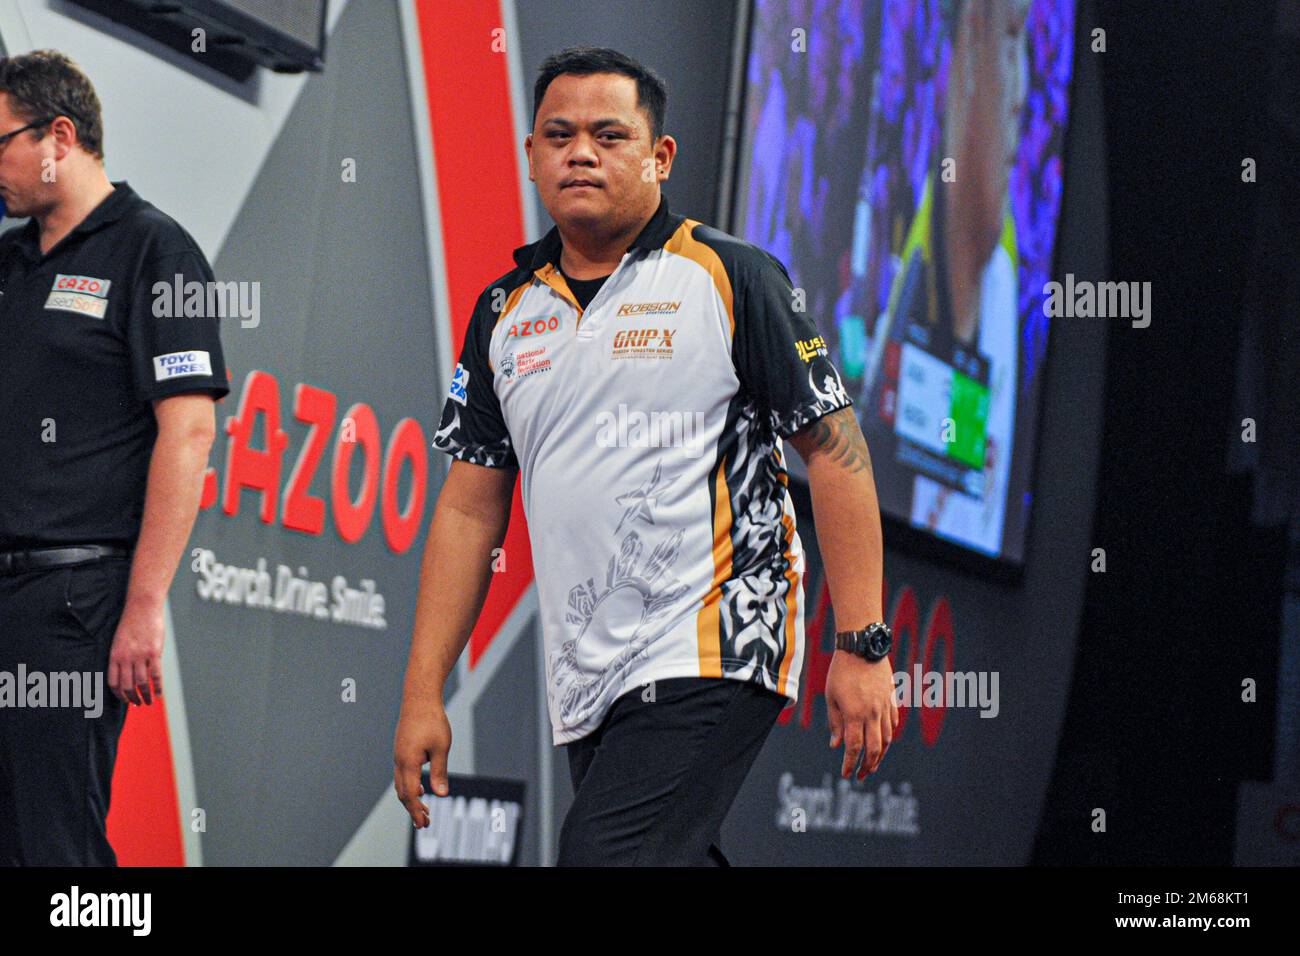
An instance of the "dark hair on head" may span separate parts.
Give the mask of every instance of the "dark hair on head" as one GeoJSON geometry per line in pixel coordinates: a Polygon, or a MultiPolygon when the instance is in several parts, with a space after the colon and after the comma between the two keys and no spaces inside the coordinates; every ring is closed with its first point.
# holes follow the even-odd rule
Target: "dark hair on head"
{"type": "Polygon", "coordinates": [[[589,75],[599,73],[614,73],[630,77],[636,81],[637,93],[637,107],[646,110],[651,120],[652,141],[663,135],[666,114],[667,90],[664,80],[654,72],[620,52],[609,48],[585,47],[571,47],[549,56],[542,64],[535,84],[532,117],[535,127],[538,109],[551,82],[562,74],[589,75]]]}
{"type": "Polygon", "coordinates": [[[0,59],[0,92],[10,95],[12,111],[29,123],[49,117],[65,116],[74,123],[80,144],[84,150],[99,159],[103,160],[103,133],[100,102],[91,82],[72,60],[58,51],[46,49],[0,59]]]}

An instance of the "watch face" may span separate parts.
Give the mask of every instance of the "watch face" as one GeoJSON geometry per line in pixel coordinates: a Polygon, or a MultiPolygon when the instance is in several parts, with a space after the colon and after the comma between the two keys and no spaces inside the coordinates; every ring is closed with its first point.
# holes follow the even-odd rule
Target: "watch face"
{"type": "Polygon", "coordinates": [[[866,659],[879,659],[887,655],[892,646],[891,635],[887,626],[876,624],[863,630],[837,634],[837,647],[841,647],[841,640],[843,643],[842,648],[866,659]]]}

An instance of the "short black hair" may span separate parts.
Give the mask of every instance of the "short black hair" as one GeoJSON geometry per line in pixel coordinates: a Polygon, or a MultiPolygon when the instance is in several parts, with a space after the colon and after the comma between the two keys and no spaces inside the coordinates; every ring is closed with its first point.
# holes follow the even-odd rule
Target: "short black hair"
{"type": "Polygon", "coordinates": [[[91,82],[72,60],[58,51],[46,49],[0,59],[0,91],[11,96],[13,112],[30,123],[46,117],[66,116],[74,123],[81,148],[96,158],[103,160],[103,132],[100,103],[91,82]]]}
{"type": "Polygon", "coordinates": [[[622,53],[609,48],[587,47],[578,46],[565,49],[548,57],[542,64],[534,88],[532,119],[535,127],[538,109],[551,82],[562,74],[589,75],[599,73],[614,73],[630,77],[636,81],[637,93],[637,107],[646,110],[651,120],[652,140],[656,140],[663,134],[667,107],[667,88],[664,80],[654,72],[622,53]]]}

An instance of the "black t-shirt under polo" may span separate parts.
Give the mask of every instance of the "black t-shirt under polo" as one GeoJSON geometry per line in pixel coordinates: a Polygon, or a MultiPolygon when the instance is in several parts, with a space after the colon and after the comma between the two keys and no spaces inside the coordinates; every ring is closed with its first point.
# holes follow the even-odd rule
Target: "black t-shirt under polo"
{"type": "Polygon", "coordinates": [[[216,316],[187,317],[174,311],[184,294],[155,295],[155,283],[183,290],[186,282],[212,282],[214,273],[194,240],[178,223],[138,196],[124,180],[78,225],[45,255],[41,255],[36,221],[0,234],[0,550],[92,542],[134,544],[141,525],[149,461],[158,430],[151,401],[186,392],[203,391],[218,399],[230,391],[216,316]]]}
{"type": "Polygon", "coordinates": [[[604,276],[593,279],[583,280],[573,278],[565,273],[560,269],[561,274],[572,291],[580,307],[585,310],[609,276],[604,276]]]}

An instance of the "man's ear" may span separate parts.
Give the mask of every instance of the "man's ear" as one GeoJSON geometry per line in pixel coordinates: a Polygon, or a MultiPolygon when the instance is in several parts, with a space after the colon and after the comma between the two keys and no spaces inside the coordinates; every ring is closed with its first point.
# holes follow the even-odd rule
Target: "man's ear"
{"type": "Polygon", "coordinates": [[[50,132],[55,140],[56,159],[61,159],[77,145],[78,138],[76,128],[72,121],[66,117],[61,116],[55,118],[50,125],[50,132]]]}

